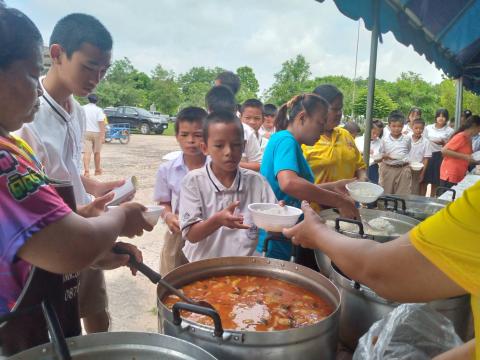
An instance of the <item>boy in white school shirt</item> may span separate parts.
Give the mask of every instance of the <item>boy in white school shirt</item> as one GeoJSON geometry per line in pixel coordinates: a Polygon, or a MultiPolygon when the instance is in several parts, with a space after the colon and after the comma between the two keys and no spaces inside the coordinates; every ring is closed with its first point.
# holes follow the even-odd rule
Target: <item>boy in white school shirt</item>
{"type": "Polygon", "coordinates": [[[204,109],[197,107],[188,107],[181,110],[178,114],[175,123],[175,135],[178,143],[181,149],[179,156],[172,160],[162,163],[157,172],[154,190],[154,201],[160,205],[165,207],[163,218],[168,228],[164,236],[164,242],[160,258],[160,272],[162,276],[179,266],[188,263],[184,255],[182,250],[185,244],[181,234],[178,216],[181,185],[183,180],[189,171],[203,167],[206,161],[206,157],[201,150],[200,144],[203,140],[203,123],[207,115],[204,109]]]}
{"type": "Polygon", "coordinates": [[[423,167],[421,170],[417,171],[412,170],[412,194],[417,195],[425,195],[426,191],[426,186],[423,181],[428,162],[432,155],[430,141],[423,136],[423,132],[425,127],[425,121],[422,118],[413,120],[412,125],[412,142],[409,157],[409,161],[423,163],[423,167]]]}
{"type": "Polygon", "coordinates": [[[265,179],[256,172],[239,167],[242,156],[244,145],[243,127],[241,122],[232,112],[219,112],[209,114],[203,128],[204,141],[201,146],[205,155],[209,155],[212,159],[203,168],[191,171],[185,178],[182,184],[180,199],[180,227],[186,243],[183,252],[190,262],[209,258],[231,256],[249,256],[254,254],[258,239],[258,230],[252,222],[247,208],[249,204],[261,202],[266,203],[275,203],[276,199],[274,193],[265,179]]]}
{"type": "Polygon", "coordinates": [[[255,136],[259,143],[260,149],[262,156],[265,149],[268,143],[268,139],[263,136],[260,130],[261,130],[264,122],[264,109],[263,104],[260,100],[256,99],[247,99],[242,105],[240,110],[242,123],[248,125],[254,132],[255,136]]]}
{"type": "Polygon", "coordinates": [[[385,194],[392,194],[407,195],[411,193],[412,179],[412,175],[408,159],[411,147],[411,137],[402,134],[405,118],[403,114],[399,111],[394,111],[389,114],[388,123],[390,133],[382,138],[379,153],[382,154],[381,164],[379,166],[379,184],[384,188],[385,194]]]}

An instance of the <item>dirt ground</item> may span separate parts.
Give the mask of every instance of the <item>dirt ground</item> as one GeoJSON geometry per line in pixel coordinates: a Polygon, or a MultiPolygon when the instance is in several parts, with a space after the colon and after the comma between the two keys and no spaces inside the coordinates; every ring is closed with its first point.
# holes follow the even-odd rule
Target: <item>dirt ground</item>
{"type": "MultiPolygon", "coordinates": [[[[117,141],[105,145],[102,149],[102,167],[104,171],[103,175],[96,178],[102,181],[114,180],[135,175],[139,181],[139,187],[134,200],[146,205],[153,204],[152,198],[156,172],[163,156],[167,153],[179,149],[174,136],[140,135],[131,135],[130,143],[124,146],[117,141]]],[[[157,331],[156,302],[156,286],[140,273],[134,278],[126,267],[105,272],[109,299],[109,307],[112,320],[111,331],[157,331]]],[[[144,262],[155,270],[159,270],[159,256],[163,239],[163,234],[166,228],[164,224],[158,223],[154,230],[134,239],[122,238],[121,240],[135,244],[142,250],[144,262]]]]}

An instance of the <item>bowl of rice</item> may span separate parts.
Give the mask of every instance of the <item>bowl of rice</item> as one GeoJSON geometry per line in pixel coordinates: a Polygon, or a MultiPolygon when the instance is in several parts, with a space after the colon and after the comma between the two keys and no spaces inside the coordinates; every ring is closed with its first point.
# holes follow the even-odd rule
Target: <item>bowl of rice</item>
{"type": "Polygon", "coordinates": [[[413,171],[419,171],[423,169],[424,165],[423,163],[419,162],[410,162],[410,166],[413,171]]]}
{"type": "Polygon", "coordinates": [[[378,185],[368,182],[353,182],[346,185],[346,188],[352,198],[356,201],[362,203],[372,203],[376,201],[384,192],[384,188],[378,185]]]}
{"type": "Polygon", "coordinates": [[[281,206],[277,204],[267,203],[253,203],[248,206],[253,222],[257,227],[269,232],[281,232],[285,228],[293,227],[298,221],[303,212],[301,209],[290,206],[281,206]]]}

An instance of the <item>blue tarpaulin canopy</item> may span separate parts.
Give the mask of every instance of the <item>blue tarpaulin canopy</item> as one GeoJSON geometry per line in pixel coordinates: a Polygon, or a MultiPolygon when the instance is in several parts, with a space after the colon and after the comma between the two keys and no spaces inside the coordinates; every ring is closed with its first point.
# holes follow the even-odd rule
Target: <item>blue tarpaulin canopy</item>
{"type": "MultiPolygon", "coordinates": [[[[468,89],[480,94],[480,0],[381,0],[379,14],[379,33],[392,32],[398,42],[408,46],[412,45],[416,52],[425,56],[428,61],[433,63],[450,77],[455,78],[463,77],[463,85],[468,89]]],[[[337,7],[346,16],[356,20],[362,18],[367,29],[372,30],[374,23],[373,0],[334,0],[337,7]]]]}

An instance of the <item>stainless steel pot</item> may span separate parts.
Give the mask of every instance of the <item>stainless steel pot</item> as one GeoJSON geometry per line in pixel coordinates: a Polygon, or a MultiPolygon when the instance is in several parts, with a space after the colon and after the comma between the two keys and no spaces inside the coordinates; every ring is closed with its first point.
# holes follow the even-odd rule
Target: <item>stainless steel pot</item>
{"type": "MultiPolygon", "coordinates": [[[[329,209],[321,211],[319,214],[324,220],[336,221],[336,231],[353,238],[368,238],[383,243],[395,239],[400,235],[406,233],[419,223],[419,221],[411,217],[388,211],[375,210],[361,208],[359,211],[363,221],[366,222],[378,218],[384,219],[390,222],[395,228],[394,234],[390,235],[373,235],[369,232],[369,228],[364,226],[359,222],[341,218],[336,209],[329,209]],[[349,222],[354,222],[357,226],[357,231],[350,231],[342,230],[342,225],[349,222]]],[[[317,264],[321,273],[328,277],[331,271],[331,261],[324,253],[317,249],[315,252],[315,256],[317,264]]]]}
{"type": "MultiPolygon", "coordinates": [[[[113,359],[118,360],[143,360],[159,359],[166,360],[216,360],[216,358],[204,350],[197,346],[182,340],[168,336],[152,333],[130,332],[112,332],[110,333],[99,333],[82,336],[74,337],[66,339],[72,358],[72,359],[105,360],[113,359]]],[[[17,354],[8,360],[53,360],[58,358],[51,343],[35,347],[17,354]]]]}
{"type": "Polygon", "coordinates": [[[159,316],[159,331],[165,334],[177,337],[186,340],[199,346],[221,359],[245,360],[275,359],[290,360],[302,358],[302,360],[335,359],[338,336],[338,327],[340,300],[339,292],[332,282],[317,272],[297,264],[273,259],[257,257],[225,257],[204,260],[187,264],[172,271],[165,276],[165,280],[175,286],[180,287],[200,279],[231,274],[245,274],[271,277],[294,283],[321,296],[332,304],[335,310],[330,316],[318,323],[310,326],[281,331],[263,332],[222,330],[218,323],[214,328],[178,318],[180,311],[176,311],[176,317],[161,301],[168,293],[162,287],[157,288],[159,316]]]}
{"type": "Polygon", "coordinates": [[[386,211],[391,211],[408,216],[412,217],[418,220],[422,221],[438,212],[448,205],[451,201],[415,195],[387,195],[380,198],[377,202],[378,209],[386,211]]]}
{"type": "MultiPolygon", "coordinates": [[[[400,304],[398,303],[389,301],[379,296],[371,289],[347,278],[337,269],[333,265],[331,273],[331,279],[336,286],[340,289],[342,300],[342,305],[340,319],[340,341],[350,348],[355,349],[358,341],[361,336],[368,331],[371,325],[382,318],[400,304]]],[[[469,324],[471,319],[470,296],[466,295],[447,299],[433,301],[429,303],[431,307],[444,315],[452,321],[459,336],[464,340],[470,339],[471,335],[469,332],[469,324]]]]}

